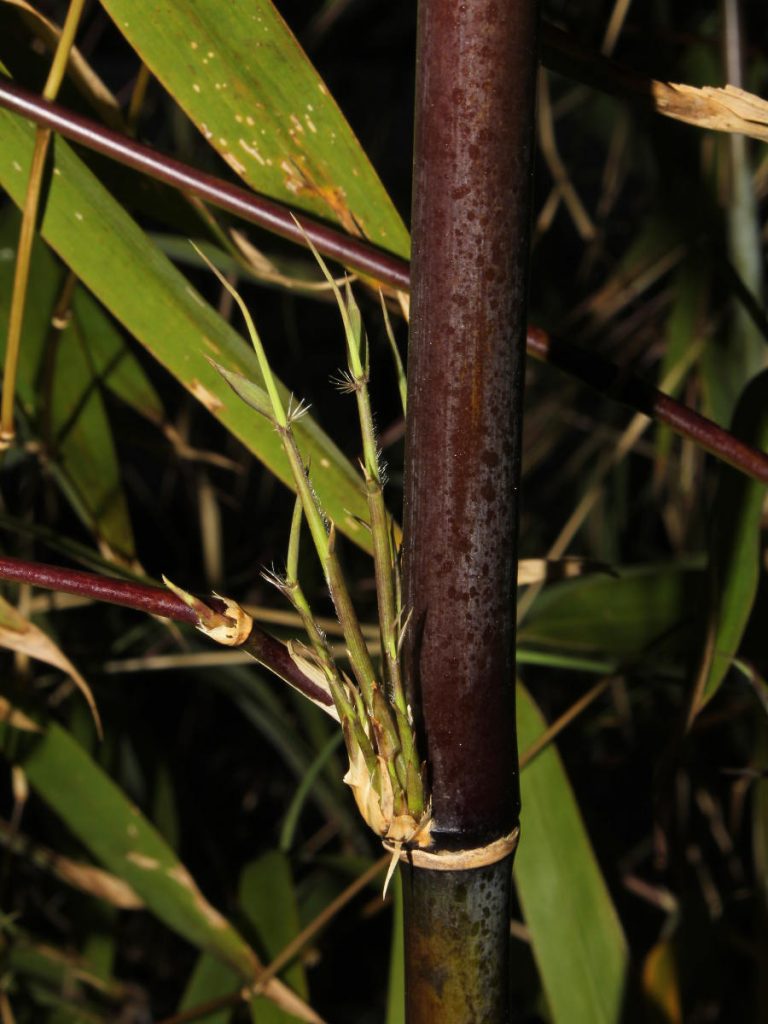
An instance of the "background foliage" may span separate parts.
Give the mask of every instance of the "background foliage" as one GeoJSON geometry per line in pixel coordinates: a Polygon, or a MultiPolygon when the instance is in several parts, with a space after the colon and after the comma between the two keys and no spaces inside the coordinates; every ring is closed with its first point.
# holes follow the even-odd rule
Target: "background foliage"
{"type": "MultiPolygon", "coordinates": [[[[598,573],[520,591],[520,751],[598,682],[605,681],[585,711],[523,770],[523,839],[517,862],[512,977],[521,1022],[765,1020],[766,772],[768,761],[764,490],[656,427],[625,438],[629,414],[546,366],[528,366],[521,554],[578,554],[600,564],[598,573]]],[[[0,1009],[4,1021],[159,1020],[237,989],[258,957],[267,962],[380,855],[342,784],[343,765],[327,719],[274,679],[187,632],[130,612],[6,588],[6,599],[58,643],[91,684],[106,727],[103,742],[62,671],[17,653],[3,653],[3,685],[29,716],[4,720],[0,1009]],[[71,862],[110,872],[86,871],[73,886],[71,862]]],[[[256,373],[230,304],[186,242],[196,238],[243,289],[280,378],[313,407],[302,429],[316,487],[351,540],[343,549],[360,607],[372,613],[373,587],[364,531],[353,402],[328,383],[344,359],[338,316],[310,255],[56,140],[31,279],[17,402],[20,441],[0,467],[0,542],[6,554],[156,578],[164,573],[193,591],[221,588],[288,637],[297,631],[261,570],[284,560],[293,497],[274,475],[288,479],[271,426],[228,393],[204,356],[256,373]],[[77,277],[67,328],[52,332],[49,321],[71,270],[77,277]]],[[[767,447],[763,296],[764,199],[768,188],[767,147],[672,122],[548,71],[540,93],[531,319],[656,381],[669,381],[686,402],[767,447]]],[[[153,73],[133,128],[159,149],[366,235],[401,255],[407,254],[414,24],[412,6],[361,0],[277,4],[296,41],[265,1],[105,2],[88,4],[78,39],[83,56],[117,99],[95,98],[93,78],[65,80],[60,101],[123,128],[142,59],[153,73]]],[[[304,948],[280,978],[330,1022],[402,1021],[402,979],[396,957],[389,971],[393,900],[381,901],[379,876],[304,948]]],[[[666,81],[722,84],[724,8],[697,0],[636,5],[549,1],[544,16],[644,74],[666,81]]],[[[390,508],[400,513],[403,433],[396,380],[377,295],[362,283],[356,287],[372,343],[372,392],[388,468],[390,508]]],[[[0,307],[6,317],[33,129],[0,112],[0,307]]],[[[0,3],[0,60],[17,81],[40,92],[50,61],[42,22],[21,4],[0,3]]],[[[766,93],[764,5],[743,3],[745,89],[766,93]]],[[[289,1019],[264,998],[206,1014],[207,1021],[289,1019]]],[[[319,570],[306,549],[301,568],[305,588],[326,614],[319,570]]],[[[39,2],[34,9],[61,24],[67,5],[39,2]]],[[[24,629],[4,604],[0,622],[5,638],[24,629]]],[[[392,302],[392,320],[401,346],[406,330],[392,302]]]]}

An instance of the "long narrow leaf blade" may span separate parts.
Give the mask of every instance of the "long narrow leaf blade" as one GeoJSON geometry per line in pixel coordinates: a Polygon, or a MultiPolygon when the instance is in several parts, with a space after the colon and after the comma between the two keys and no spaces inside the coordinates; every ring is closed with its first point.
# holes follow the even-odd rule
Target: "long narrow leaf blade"
{"type": "MultiPolygon", "coordinates": [[[[699,695],[696,710],[700,709],[716,692],[732,664],[748,622],[756,596],[761,571],[760,558],[760,534],[766,486],[741,475],[729,467],[722,467],[712,520],[709,577],[709,604],[706,640],[696,688],[699,695]]],[[[768,448],[768,371],[764,371],[747,386],[736,408],[732,429],[735,434],[762,448],[768,448]]]]}
{"type": "MultiPolygon", "coordinates": [[[[255,932],[261,947],[271,960],[299,933],[300,926],[295,887],[289,862],[285,854],[273,849],[248,864],[242,873],[239,890],[239,901],[244,915],[255,932]]],[[[252,1020],[261,1024],[290,1024],[291,1017],[274,1005],[257,996],[251,1004],[252,1020]]],[[[282,972],[282,976],[292,989],[306,999],[308,993],[304,967],[297,961],[282,972]]]]}
{"type": "Polygon", "coordinates": [[[48,723],[39,734],[14,729],[12,724],[4,720],[0,725],[3,750],[23,767],[33,789],[62,819],[72,832],[103,865],[127,882],[159,919],[199,948],[208,950],[232,966],[244,978],[254,977],[256,956],[237,932],[205,899],[186,870],[156,830],[73,738],[55,722],[48,723]]]}
{"type": "MultiPolygon", "coordinates": [[[[207,953],[201,953],[177,1009],[178,1014],[192,1010],[211,1001],[228,995],[237,989],[239,977],[225,965],[207,953]]],[[[235,1008],[231,1006],[216,1011],[212,1011],[199,1018],[200,1024],[228,1024],[235,1008]]]]}
{"type": "MultiPolygon", "coordinates": [[[[234,927],[206,900],[195,881],[158,832],[67,731],[53,721],[40,725],[22,712],[9,713],[9,707],[0,718],[0,748],[13,763],[22,765],[32,788],[102,865],[129,884],[159,920],[202,951],[207,951],[231,967],[247,982],[254,979],[260,960],[234,927]]],[[[304,1002],[277,980],[268,983],[267,990],[281,1005],[304,1020],[315,1021],[319,1019],[304,1002]]]]}
{"type": "Polygon", "coordinates": [[[235,172],[256,190],[338,223],[399,254],[408,255],[408,234],[379,178],[329,92],[270,0],[163,0],[104,0],[104,6],[143,60],[235,172]]]}
{"type": "MultiPolygon", "coordinates": [[[[30,432],[41,446],[54,477],[82,521],[91,529],[104,548],[126,561],[134,557],[134,541],[116,449],[103,398],[102,383],[88,339],[99,339],[98,344],[108,344],[108,337],[101,341],[100,321],[105,319],[92,299],[82,307],[91,311],[87,338],[77,314],[70,318],[65,330],[54,330],[51,320],[64,284],[65,272],[44,244],[36,240],[32,253],[28,298],[22,342],[22,354],[18,384],[18,400],[27,417],[30,432]]],[[[15,210],[6,207],[0,220],[0,250],[10,258],[0,261],[0,322],[5,322],[9,311],[13,270],[20,220],[15,210]]],[[[0,334],[0,354],[5,352],[5,336],[0,334]]],[[[124,373],[130,373],[130,355],[124,362],[124,373]]]]}
{"type": "MultiPolygon", "coordinates": [[[[569,782],[556,749],[550,745],[526,767],[521,776],[521,839],[515,865],[517,889],[554,1024],[620,1024],[629,957],[624,934],[596,859],[569,782]]],[[[528,748],[544,730],[545,721],[525,687],[517,686],[518,734],[521,750],[528,748]]]]}
{"type": "Polygon", "coordinates": [[[693,564],[670,563],[617,569],[617,576],[594,575],[551,585],[540,594],[519,631],[518,641],[527,646],[576,655],[612,656],[627,661],[638,659],[646,650],[671,634],[678,635],[690,619],[692,602],[701,585],[702,572],[693,564]]]}
{"type": "MultiPolygon", "coordinates": [[[[261,378],[255,356],[241,337],[207,304],[61,139],[55,140],[54,163],[41,234],[107,308],[186,388],[288,486],[292,479],[280,442],[270,424],[236,397],[211,364],[208,356],[257,383],[261,378]]],[[[312,465],[313,484],[330,518],[362,547],[369,547],[369,537],[359,520],[367,517],[367,506],[361,482],[351,464],[308,415],[295,428],[305,461],[312,465]]],[[[0,182],[19,206],[23,201],[33,136],[31,125],[3,111],[0,115],[0,182]]]]}

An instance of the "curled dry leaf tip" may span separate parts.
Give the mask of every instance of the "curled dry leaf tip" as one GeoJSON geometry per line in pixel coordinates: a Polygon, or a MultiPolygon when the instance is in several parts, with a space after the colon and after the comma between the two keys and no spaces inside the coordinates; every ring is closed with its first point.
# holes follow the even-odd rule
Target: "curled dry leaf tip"
{"type": "Polygon", "coordinates": [[[201,632],[219,644],[236,647],[242,645],[250,636],[253,626],[253,619],[238,603],[231,599],[214,593],[213,597],[225,607],[223,613],[216,611],[199,598],[185,591],[163,575],[163,581],[167,587],[189,607],[193,609],[197,617],[196,628],[201,632]]]}

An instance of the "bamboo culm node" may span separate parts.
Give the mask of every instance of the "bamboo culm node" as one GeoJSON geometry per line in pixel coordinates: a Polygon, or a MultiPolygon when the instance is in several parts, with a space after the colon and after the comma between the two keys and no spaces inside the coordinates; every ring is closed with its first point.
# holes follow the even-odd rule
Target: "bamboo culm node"
{"type": "Polygon", "coordinates": [[[478,869],[492,865],[514,854],[517,848],[520,832],[518,825],[508,833],[482,846],[456,850],[407,849],[389,841],[384,842],[384,847],[399,859],[413,867],[427,870],[448,871],[458,871],[478,869]]]}

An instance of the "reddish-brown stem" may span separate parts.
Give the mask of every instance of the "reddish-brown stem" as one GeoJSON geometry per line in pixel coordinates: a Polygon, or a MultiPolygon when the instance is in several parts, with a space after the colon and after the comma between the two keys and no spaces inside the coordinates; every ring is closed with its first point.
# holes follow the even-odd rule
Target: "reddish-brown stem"
{"type": "Polygon", "coordinates": [[[664,424],[681,436],[691,440],[714,456],[755,479],[768,483],[768,455],[748,444],[710,420],[664,393],[634,373],[590,352],[551,336],[541,328],[529,324],[527,332],[527,352],[542,361],[553,365],[609,398],[664,424]]]}
{"type": "Polygon", "coordinates": [[[147,613],[197,625],[197,614],[177,596],[164,588],[103,576],[93,573],[3,556],[0,560],[0,579],[27,584],[36,587],[61,592],[136,609],[147,613]]]}
{"type": "MultiPolygon", "coordinates": [[[[305,246],[304,231],[323,255],[366,274],[395,289],[407,290],[411,287],[408,263],[340,230],[217,177],[206,174],[49,102],[0,78],[0,105],[37,123],[50,126],[65,137],[183,191],[201,198],[269,231],[305,246]],[[293,215],[300,217],[300,229],[294,221],[293,215]]],[[[579,349],[560,339],[552,339],[540,326],[528,325],[527,348],[530,355],[555,366],[593,388],[669,426],[675,432],[694,441],[710,453],[756,479],[768,483],[768,455],[740,441],[718,425],[599,356],[579,349]]]]}
{"type": "Polygon", "coordinates": [[[356,239],[299,211],[295,211],[272,200],[203,172],[59,106],[49,102],[3,79],[0,83],[0,105],[41,125],[49,127],[64,137],[184,192],[301,245],[309,238],[323,255],[403,291],[408,288],[408,264],[360,239],[356,239]]]}
{"type": "MultiPolygon", "coordinates": [[[[96,601],[110,603],[194,625],[198,625],[198,616],[195,611],[169,590],[137,582],[121,580],[92,573],[9,557],[0,557],[0,580],[23,583],[36,587],[86,597],[96,601]]],[[[312,700],[331,707],[332,699],[325,691],[300,671],[285,645],[254,624],[249,637],[239,646],[262,664],[312,700]]],[[[205,604],[216,612],[222,614],[226,612],[225,604],[215,597],[205,598],[205,604]]]]}

